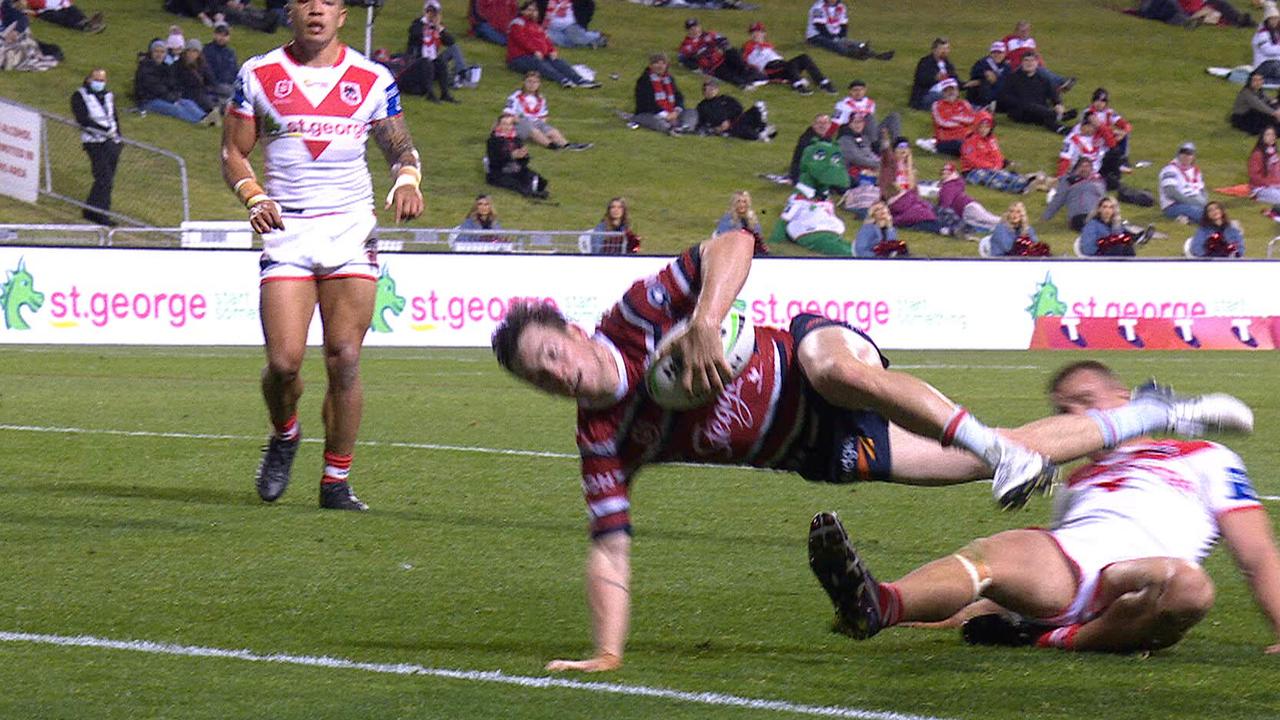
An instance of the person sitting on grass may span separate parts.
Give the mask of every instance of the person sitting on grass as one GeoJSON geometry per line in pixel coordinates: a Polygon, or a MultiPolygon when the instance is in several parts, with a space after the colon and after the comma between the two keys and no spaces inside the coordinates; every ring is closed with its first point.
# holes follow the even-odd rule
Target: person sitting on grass
{"type": "Polygon", "coordinates": [[[925,143],[926,149],[937,153],[959,157],[962,144],[977,116],[973,106],[967,101],[961,98],[958,83],[953,77],[940,82],[942,97],[931,105],[933,128],[932,142],[925,143]]]}
{"type": "Polygon", "coordinates": [[[406,72],[413,78],[414,89],[422,93],[428,101],[457,103],[451,92],[453,77],[449,67],[447,49],[456,46],[456,40],[440,21],[440,7],[430,0],[424,6],[423,15],[411,23],[408,33],[406,57],[411,59],[411,64],[406,72]],[[439,97],[432,89],[433,84],[439,86],[439,97]]]}
{"type": "Polygon", "coordinates": [[[1280,220],[1280,155],[1277,145],[1277,129],[1271,125],[1262,130],[1248,159],[1247,167],[1251,196],[1255,200],[1272,206],[1263,212],[1272,220],[1280,220]]]}
{"type": "Polygon", "coordinates": [[[967,85],[966,98],[976,107],[984,107],[996,103],[1005,80],[1013,70],[1008,62],[1007,47],[1001,39],[991,44],[987,55],[977,61],[971,68],[969,81],[967,85]]]}
{"type": "Polygon", "coordinates": [[[1180,146],[1176,155],[1161,171],[1158,179],[1161,210],[1164,216],[1184,224],[1197,223],[1202,219],[1204,206],[1208,202],[1207,189],[1200,170],[1196,164],[1196,148],[1193,142],[1187,141],[1180,146]]]}
{"type": "Polygon", "coordinates": [[[516,0],[468,0],[468,20],[470,29],[469,33],[481,40],[502,46],[507,45],[507,29],[519,13],[516,0]]]}
{"type": "Polygon", "coordinates": [[[1260,72],[1250,72],[1246,85],[1237,94],[1231,111],[1230,126],[1255,136],[1265,127],[1280,124],[1280,100],[1267,97],[1264,92],[1264,78],[1260,72]]]}
{"type": "Polygon", "coordinates": [[[814,84],[831,95],[836,92],[832,84],[809,55],[803,53],[790,59],[784,58],[768,40],[765,25],[760,22],[755,22],[749,28],[750,38],[741,50],[741,55],[751,67],[763,74],[772,82],[786,83],[802,95],[812,94],[814,84]]]}
{"type": "Polygon", "coordinates": [[[961,238],[968,232],[987,232],[993,229],[1000,219],[967,193],[965,180],[953,162],[945,162],[941,170],[938,200],[938,217],[943,226],[949,228],[951,237],[961,238]]]}
{"type": "Polygon", "coordinates": [[[1022,57],[1020,65],[1005,81],[998,102],[999,109],[1007,114],[1010,119],[1021,123],[1036,124],[1059,134],[1066,135],[1069,130],[1065,123],[1075,118],[1077,113],[1074,109],[1068,110],[1063,106],[1058,89],[1046,78],[1037,74],[1039,59],[1035,52],[1027,52],[1022,57]]]}
{"type": "Polygon", "coordinates": [[[853,257],[862,258],[887,258],[908,257],[910,253],[906,243],[899,240],[888,205],[882,201],[877,201],[868,209],[866,219],[856,234],[853,246],[853,257]]]}
{"type": "Polygon", "coordinates": [[[560,58],[558,51],[537,19],[538,11],[536,0],[521,0],[519,15],[508,25],[506,62],[510,69],[523,75],[531,70],[538,70],[543,77],[566,88],[580,88],[595,89],[601,87],[600,83],[583,78],[570,64],[560,58]]]}
{"type": "Polygon", "coordinates": [[[748,90],[757,88],[769,82],[764,73],[748,65],[738,50],[730,46],[728,39],[719,33],[703,30],[697,18],[689,18],[685,21],[686,35],[678,49],[678,60],[684,67],[722,80],[748,90]]]}
{"type": "Polygon", "coordinates": [[[168,51],[166,41],[157,39],[150,44],[149,52],[140,56],[134,79],[134,97],[140,108],[145,111],[177,118],[193,124],[214,125],[221,121],[217,110],[205,111],[195,101],[184,97],[173,67],[165,62],[168,51]]]}
{"type": "Polygon", "coordinates": [[[877,102],[869,96],[866,82],[860,79],[854,79],[849,83],[846,96],[836,102],[833,109],[832,120],[838,127],[846,127],[854,117],[862,117],[865,121],[865,130],[874,141],[880,136],[882,129],[886,130],[892,138],[901,134],[901,115],[897,112],[888,112],[881,121],[877,114],[877,102]]]}
{"type": "Polygon", "coordinates": [[[603,32],[592,30],[587,28],[595,9],[595,0],[538,0],[546,32],[556,46],[564,48],[585,48],[597,49],[608,46],[608,38],[603,32]]]}
{"type": "Polygon", "coordinates": [[[648,68],[636,79],[634,91],[635,110],[631,117],[631,122],[640,127],[644,127],[662,133],[674,135],[692,132],[698,123],[697,110],[684,107],[684,98],[669,70],[669,61],[664,53],[655,53],[650,56],[648,68]]]}
{"type": "Polygon", "coordinates": [[[940,223],[934,208],[918,194],[917,178],[910,143],[903,136],[890,141],[886,132],[882,138],[881,168],[878,183],[882,199],[888,204],[895,225],[901,228],[924,232],[949,234],[951,230],[940,223]]]}
{"type": "Polygon", "coordinates": [[[529,71],[525,76],[521,87],[508,96],[506,110],[517,117],[517,133],[522,140],[531,140],[538,145],[555,150],[585,150],[593,147],[593,143],[569,143],[559,130],[548,123],[548,102],[541,92],[541,75],[536,71],[529,71]]]}
{"type": "Polygon", "coordinates": [[[548,198],[548,181],[529,167],[529,152],[516,133],[516,117],[505,110],[500,116],[488,138],[486,150],[486,181],[491,185],[515,191],[527,197],[538,199],[548,198]]]}
{"type": "Polygon", "coordinates": [[[1089,257],[1113,257],[1135,256],[1136,247],[1145,244],[1154,233],[1154,226],[1149,226],[1145,231],[1141,231],[1127,223],[1121,218],[1118,201],[1109,195],[1101,199],[1082,229],[1079,239],[1079,250],[1081,255],[1089,257]]]}
{"type": "Polygon", "coordinates": [[[990,257],[1040,257],[1052,255],[1049,245],[1040,241],[1035,230],[1031,225],[1025,206],[1021,201],[1014,201],[1009,207],[991,233],[989,243],[990,257]]]}
{"type": "Polygon", "coordinates": [[[804,42],[814,46],[823,48],[844,56],[859,60],[874,59],[888,61],[894,57],[894,51],[875,52],[872,48],[870,42],[854,40],[848,37],[848,9],[843,0],[816,0],[809,10],[804,42]]]}
{"type": "Polygon", "coordinates": [[[919,110],[930,111],[933,102],[941,98],[940,83],[948,79],[954,79],[958,77],[954,64],[948,59],[951,47],[948,38],[938,36],[932,43],[930,53],[919,60],[915,69],[909,102],[910,107],[919,110]]]}
{"type": "Polygon", "coordinates": [[[45,21],[75,30],[91,33],[101,33],[106,27],[104,13],[96,12],[91,16],[86,16],[82,10],[74,4],[74,0],[26,0],[27,7],[36,13],[37,19],[45,21]]]}
{"type": "Polygon", "coordinates": [[[594,234],[591,235],[590,250],[591,254],[607,254],[611,255],[636,254],[640,251],[641,239],[632,229],[629,214],[629,205],[624,197],[619,196],[610,199],[602,219],[594,228],[594,234]],[[621,237],[614,235],[606,235],[603,233],[622,233],[621,237]]]}
{"type": "Polygon", "coordinates": [[[703,99],[696,108],[699,133],[766,142],[770,142],[777,133],[777,129],[767,123],[767,109],[762,101],[757,101],[749,108],[744,110],[742,104],[733,97],[721,94],[719,81],[711,77],[706,77],[703,82],[703,99]]]}
{"type": "Polygon", "coordinates": [[[752,234],[755,241],[754,255],[757,257],[770,254],[764,239],[762,228],[757,215],[753,208],[751,193],[745,190],[740,190],[733,193],[729,207],[725,214],[721,217],[714,231],[712,236],[737,230],[743,230],[752,234]]]}
{"type": "MultiPolygon", "coordinates": [[[[476,197],[471,210],[456,228],[462,230],[497,230],[502,228],[493,206],[492,198],[487,194],[481,194],[476,197]]],[[[497,234],[468,234],[460,236],[460,240],[472,242],[501,242],[507,240],[504,236],[497,234]]]]}
{"type": "Polygon", "coordinates": [[[1245,239],[1239,224],[1229,218],[1225,209],[1221,202],[1214,200],[1206,205],[1204,215],[1191,240],[1189,251],[1190,255],[1201,258],[1239,258],[1245,255],[1245,239]]]}
{"type": "Polygon", "coordinates": [[[1020,174],[1012,168],[1012,164],[1004,156],[994,133],[995,119],[989,112],[979,111],[961,146],[960,155],[960,169],[968,183],[988,187],[994,190],[1018,194],[1022,194],[1045,187],[1046,179],[1043,173],[1020,174]]]}
{"type": "MultiPolygon", "coordinates": [[[[809,565],[836,609],[836,630],[863,641],[897,624],[914,623],[934,627],[960,627],[963,639],[969,644],[1038,647],[1072,651],[1135,652],[1162,650],[1175,644],[1210,612],[1214,599],[1213,583],[1201,564],[1221,537],[1264,614],[1263,653],[1280,655],[1280,555],[1267,514],[1238,454],[1215,442],[1151,438],[1146,431],[1108,451],[1095,453],[1063,486],[1049,528],[1012,529],[971,542],[953,554],[921,566],[893,583],[878,582],[834,513],[820,513],[810,522],[809,565]]],[[[1070,364],[1056,372],[1047,391],[1061,417],[1092,417],[1124,407],[1134,395],[1108,366],[1088,359],[1070,364]]]]}
{"type": "Polygon", "coordinates": [[[1067,225],[1070,229],[1078,232],[1082,230],[1089,215],[1106,196],[1106,188],[1104,180],[1094,171],[1092,162],[1088,158],[1080,157],[1070,172],[1060,177],[1055,187],[1051,190],[1046,207],[1041,217],[1042,221],[1048,221],[1062,208],[1066,208],[1067,225]]]}

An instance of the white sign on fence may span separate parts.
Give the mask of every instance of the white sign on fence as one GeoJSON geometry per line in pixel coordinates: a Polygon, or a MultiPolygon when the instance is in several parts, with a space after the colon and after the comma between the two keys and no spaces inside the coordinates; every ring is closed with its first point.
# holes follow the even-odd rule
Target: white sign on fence
{"type": "Polygon", "coordinates": [[[39,185],[40,149],[42,120],[39,113],[0,100],[0,195],[6,195],[32,204],[37,201],[39,185]]]}
{"type": "MultiPolygon", "coordinates": [[[[756,324],[784,326],[802,312],[824,314],[869,332],[883,347],[929,349],[1027,349],[1038,316],[1172,318],[1211,316],[1280,316],[1279,264],[1263,261],[909,261],[768,258],[756,261],[742,295],[756,324]]],[[[253,345],[262,342],[258,316],[258,254],[250,251],[79,249],[0,247],[0,343],[253,345]]],[[[392,346],[488,346],[491,333],[514,298],[547,298],[571,319],[590,328],[634,281],[659,270],[669,258],[643,257],[385,254],[368,344],[392,346]]],[[[310,342],[319,343],[318,323],[312,327],[310,342]]]]}

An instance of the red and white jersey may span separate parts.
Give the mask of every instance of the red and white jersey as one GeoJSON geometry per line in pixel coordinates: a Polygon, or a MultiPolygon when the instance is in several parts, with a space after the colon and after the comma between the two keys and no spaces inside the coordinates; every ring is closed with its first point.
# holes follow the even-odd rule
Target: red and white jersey
{"type": "Polygon", "coordinates": [[[1024,39],[1016,35],[1008,35],[1003,40],[1006,46],[1008,55],[1006,60],[1012,68],[1018,68],[1022,58],[1026,53],[1037,50],[1036,41],[1032,36],[1024,39]]]}
{"type": "Polygon", "coordinates": [[[428,23],[424,17],[420,46],[420,57],[423,58],[433,60],[438,57],[442,49],[442,41],[441,32],[442,28],[439,25],[428,23]]]}
{"type": "Polygon", "coordinates": [[[816,0],[809,12],[805,38],[811,38],[820,34],[819,28],[820,26],[828,33],[832,35],[840,35],[843,27],[847,25],[848,21],[847,8],[842,1],[829,5],[823,0],[816,0]]]}
{"type": "Polygon", "coordinates": [[[1103,135],[1096,131],[1091,135],[1087,135],[1081,132],[1081,125],[1077,124],[1064,139],[1059,155],[1059,160],[1056,176],[1061,176],[1067,173],[1081,157],[1089,159],[1095,172],[1100,172],[1103,156],[1107,149],[1107,143],[1103,135]]]}
{"type": "Polygon", "coordinates": [[[303,210],[309,214],[367,209],[372,210],[372,185],[364,153],[370,125],[401,112],[398,88],[388,70],[344,45],[335,64],[329,67],[309,67],[298,64],[287,45],[247,60],[241,67],[228,111],[245,118],[256,119],[258,136],[262,144],[266,170],[265,190],[283,208],[303,210]]]}
{"type": "Polygon", "coordinates": [[[697,246],[682,254],[657,274],[634,283],[619,302],[603,316],[594,339],[611,350],[621,380],[613,404],[602,409],[578,405],[577,442],[581,457],[582,484],[593,536],[630,528],[630,484],[638,468],[647,463],[674,461],[778,467],[790,462],[789,449],[803,433],[803,385],[788,331],[755,325],[756,350],[743,372],[710,405],[683,412],[667,411],[652,402],[643,386],[652,353],[675,324],[691,315],[701,288],[701,258],[697,246]]]}
{"type": "Polygon", "coordinates": [[[847,96],[835,103],[832,120],[835,126],[847,125],[855,116],[867,117],[876,115],[876,103],[872,98],[865,96],[859,100],[854,100],[847,96]]]}
{"type": "Polygon", "coordinates": [[[771,62],[785,59],[781,54],[777,52],[774,45],[768,42],[756,42],[750,39],[742,48],[741,53],[747,63],[757,70],[763,73],[767,65],[771,62]]]}
{"type": "Polygon", "coordinates": [[[506,109],[520,118],[525,118],[545,121],[548,116],[548,111],[546,98],[539,94],[526,94],[522,89],[514,92],[507,99],[506,109]]]}
{"type": "Polygon", "coordinates": [[[576,17],[574,12],[572,0],[548,0],[544,18],[544,26],[556,28],[566,27],[576,23],[576,17]]]}
{"type": "Polygon", "coordinates": [[[55,10],[65,9],[73,5],[73,0],[27,0],[26,4],[29,9],[38,13],[55,10]]]}
{"type": "Polygon", "coordinates": [[[931,112],[934,128],[934,138],[940,141],[963,140],[969,129],[976,119],[976,112],[969,102],[961,98],[951,101],[940,99],[935,101],[931,107],[931,112]]]}
{"type": "Polygon", "coordinates": [[[1198,563],[1210,552],[1219,535],[1219,518],[1229,512],[1261,506],[1240,457],[1226,447],[1209,441],[1155,440],[1119,447],[1097,461],[1075,470],[1055,502],[1053,531],[1087,528],[1099,543],[1119,549],[1125,557],[1174,557],[1198,563]]]}

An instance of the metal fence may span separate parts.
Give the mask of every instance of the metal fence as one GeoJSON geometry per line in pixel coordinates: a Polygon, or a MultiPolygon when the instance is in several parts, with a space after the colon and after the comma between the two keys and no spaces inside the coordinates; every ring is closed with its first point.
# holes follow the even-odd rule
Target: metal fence
{"type": "MultiPolygon", "coordinates": [[[[17,245],[74,247],[242,249],[261,248],[261,241],[244,221],[191,221],[176,227],[108,227],[90,225],[0,224],[0,244],[17,245]]],[[[380,252],[405,253],[435,252],[600,254],[625,245],[624,233],[619,232],[502,229],[496,230],[462,230],[454,228],[380,228],[374,230],[380,252]]]]}
{"type": "MultiPolygon", "coordinates": [[[[112,219],[123,224],[138,226],[153,225],[175,225],[190,219],[187,167],[183,158],[166,150],[124,137],[124,143],[115,175],[112,209],[107,213],[112,219]],[[181,203],[155,201],[155,188],[162,184],[169,188],[180,187],[181,203]]],[[[89,207],[85,201],[93,182],[89,159],[82,147],[79,124],[73,119],[26,105],[9,98],[1,98],[6,102],[42,115],[41,172],[40,195],[85,209],[89,207]]],[[[117,113],[125,109],[117,103],[117,113]]]]}

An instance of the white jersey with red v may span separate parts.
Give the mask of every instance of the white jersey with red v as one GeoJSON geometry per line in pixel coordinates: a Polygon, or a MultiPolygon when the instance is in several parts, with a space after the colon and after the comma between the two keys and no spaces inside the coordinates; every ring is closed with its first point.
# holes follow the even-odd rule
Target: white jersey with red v
{"type": "Polygon", "coordinates": [[[1238,455],[1221,445],[1206,441],[1156,440],[1120,446],[1100,459],[1073,472],[1055,504],[1053,529],[1069,529],[1079,526],[1104,526],[1102,541],[1121,544],[1132,557],[1175,557],[1198,563],[1207,556],[1218,537],[1218,520],[1224,513],[1262,507],[1238,455]]]}
{"type": "Polygon", "coordinates": [[[653,462],[678,461],[780,467],[787,465],[805,425],[802,380],[794,359],[793,339],[787,331],[756,325],[756,350],[747,366],[713,403],[685,412],[668,412],[651,401],[644,390],[645,372],[652,353],[676,323],[692,314],[701,286],[701,258],[697,247],[688,250],[657,274],[633,284],[621,300],[603,316],[594,338],[611,349],[622,380],[614,403],[604,408],[579,407],[577,440],[581,456],[582,482],[593,536],[630,528],[630,482],[640,466],[653,462]]]}
{"type": "Polygon", "coordinates": [[[329,67],[300,66],[287,45],[247,60],[241,68],[228,112],[256,121],[266,166],[265,191],[284,208],[303,210],[309,214],[373,208],[372,186],[364,152],[370,125],[401,112],[398,89],[388,69],[343,45],[337,61],[329,67]]]}

